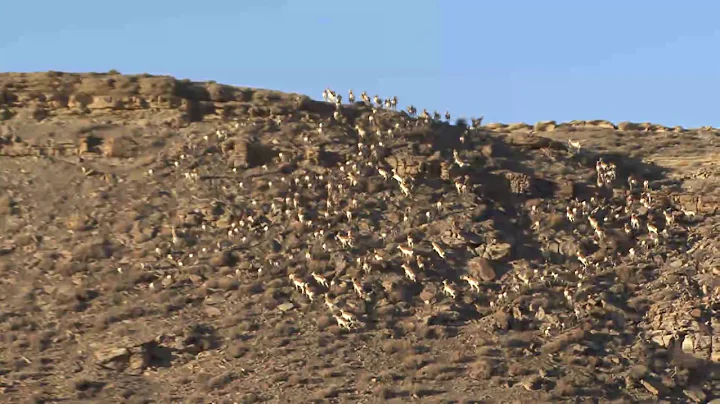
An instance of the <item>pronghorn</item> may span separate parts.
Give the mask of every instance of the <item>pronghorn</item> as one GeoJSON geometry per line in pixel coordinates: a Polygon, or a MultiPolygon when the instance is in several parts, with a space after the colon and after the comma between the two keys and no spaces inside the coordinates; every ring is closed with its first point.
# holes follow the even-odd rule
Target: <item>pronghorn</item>
{"type": "Polygon", "coordinates": [[[344,328],[350,330],[352,327],[351,323],[345,319],[340,316],[336,315],[333,315],[337,323],[340,328],[344,328]]]}
{"type": "Polygon", "coordinates": [[[318,284],[322,286],[327,288],[328,286],[328,282],[326,278],[319,274],[313,271],[311,274],[311,275],[318,284]]]}
{"type": "Polygon", "coordinates": [[[370,99],[366,92],[364,90],[361,94],[361,98],[364,103],[369,104],[370,104],[370,99]]]}
{"type": "Polygon", "coordinates": [[[395,96],[393,96],[391,100],[391,107],[392,109],[396,109],[397,107],[397,97],[395,96]]]}
{"type": "Polygon", "coordinates": [[[673,214],[670,210],[666,210],[662,212],[664,216],[667,224],[673,224],[674,222],[674,218],[673,214]]]}
{"type": "Polygon", "coordinates": [[[412,282],[416,282],[417,280],[416,275],[413,270],[408,264],[405,263],[401,265],[403,269],[407,278],[411,280],[412,282]]]}
{"type": "Polygon", "coordinates": [[[596,229],[595,230],[595,235],[597,236],[598,240],[604,240],[606,235],[603,229],[598,228],[596,229]]]}
{"type": "Polygon", "coordinates": [[[616,179],[617,171],[616,172],[617,167],[614,162],[609,164],[608,174],[609,178],[613,180],[615,180],[616,179]]]}
{"type": "Polygon", "coordinates": [[[650,234],[656,236],[658,235],[658,228],[650,223],[647,223],[647,229],[650,234]]]}
{"type": "Polygon", "coordinates": [[[411,235],[408,235],[407,238],[407,243],[410,248],[414,248],[414,241],[411,235]]]}
{"type": "Polygon", "coordinates": [[[451,112],[447,111],[445,113],[445,119],[448,121],[450,121],[451,117],[450,113],[451,112]]]}
{"type": "Polygon", "coordinates": [[[355,128],[358,133],[358,135],[360,138],[364,138],[365,137],[367,132],[362,128],[358,125],[356,123],[355,128]]]}
{"type": "Polygon", "coordinates": [[[566,215],[569,221],[571,222],[575,222],[576,218],[574,213],[568,205],[566,208],[566,215]]]}
{"type": "Polygon", "coordinates": [[[638,185],[637,179],[635,178],[632,175],[627,177],[629,178],[627,179],[629,187],[631,191],[638,185]]]}
{"type": "Polygon", "coordinates": [[[304,292],[306,287],[306,283],[299,278],[294,274],[289,274],[289,278],[292,282],[295,288],[301,292],[304,292]]]}
{"type": "Polygon", "coordinates": [[[479,128],[482,126],[482,122],[484,118],[484,116],[480,116],[479,118],[471,118],[472,128],[479,128]]]}
{"type": "Polygon", "coordinates": [[[600,157],[596,163],[596,171],[599,173],[603,172],[607,167],[607,165],[604,161],[602,157],[600,157]]]}
{"type": "Polygon", "coordinates": [[[377,94],[373,98],[374,103],[379,107],[381,107],[383,106],[382,101],[377,94]]]}
{"type": "Polygon", "coordinates": [[[343,247],[353,247],[353,243],[352,234],[351,230],[348,230],[348,232],[347,236],[344,236],[339,233],[336,235],[336,239],[340,242],[343,247]]]}
{"type": "Polygon", "coordinates": [[[443,280],[443,289],[444,293],[454,299],[457,297],[456,293],[454,289],[447,281],[448,280],[443,280]]]}
{"type": "Polygon", "coordinates": [[[354,104],[355,102],[355,96],[352,90],[349,90],[348,96],[348,100],[350,104],[354,104]]]}
{"type": "Polygon", "coordinates": [[[418,255],[416,258],[416,263],[418,267],[419,270],[424,271],[425,269],[425,264],[424,260],[422,256],[418,255]]]}
{"type": "Polygon", "coordinates": [[[330,102],[334,102],[335,100],[334,93],[332,90],[328,89],[326,89],[326,96],[324,99],[325,101],[330,102]]]}
{"type": "Polygon", "coordinates": [[[358,182],[358,178],[356,177],[354,173],[350,172],[347,175],[348,180],[349,180],[352,186],[356,186],[358,182]]]}
{"type": "Polygon", "coordinates": [[[631,215],[631,224],[632,228],[636,230],[639,229],[639,220],[638,216],[634,213],[632,214],[631,215]]]}
{"type": "Polygon", "coordinates": [[[357,322],[357,317],[352,313],[345,311],[341,309],[340,312],[340,316],[344,319],[352,324],[357,322]]]}
{"type": "Polygon", "coordinates": [[[355,277],[351,278],[351,282],[355,291],[361,299],[365,297],[365,294],[363,286],[355,277]]]}
{"type": "Polygon", "coordinates": [[[306,285],[306,287],[304,291],[304,293],[312,303],[314,300],[315,292],[313,291],[306,285]]]}
{"type": "Polygon", "coordinates": [[[578,141],[573,141],[572,139],[568,139],[568,143],[570,147],[575,148],[577,153],[579,153],[581,149],[581,143],[578,141]]]}
{"type": "Polygon", "coordinates": [[[589,261],[581,252],[577,252],[576,255],[576,256],[581,263],[586,267],[588,266],[590,262],[589,261]]]}
{"type": "Polygon", "coordinates": [[[402,192],[406,197],[409,196],[410,196],[410,187],[404,183],[400,183],[399,185],[402,192]]]}
{"type": "Polygon", "coordinates": [[[413,256],[414,252],[412,248],[403,246],[404,245],[399,245],[398,248],[403,256],[409,258],[413,256]]]}
{"type": "Polygon", "coordinates": [[[431,243],[433,249],[441,258],[445,259],[446,257],[445,251],[435,242],[433,240],[431,243]]]}
{"type": "Polygon", "coordinates": [[[377,169],[382,178],[387,181],[390,177],[389,173],[384,169],[380,167],[377,168],[377,169]]]}
{"type": "Polygon", "coordinates": [[[453,156],[455,164],[462,168],[466,166],[467,164],[461,159],[457,150],[453,150],[453,156]]]}
{"type": "Polygon", "coordinates": [[[454,180],[454,184],[458,193],[461,194],[462,194],[466,187],[464,183],[463,183],[459,178],[454,180]]]}
{"type": "Polygon", "coordinates": [[[338,309],[337,305],[335,304],[329,296],[330,295],[326,294],[324,296],[324,303],[327,308],[332,312],[337,311],[338,309]]]}
{"type": "Polygon", "coordinates": [[[393,175],[392,178],[396,180],[398,183],[403,184],[405,181],[403,177],[399,175],[395,169],[394,167],[392,170],[393,175]]]}
{"type": "Polygon", "coordinates": [[[465,281],[469,284],[470,288],[480,294],[479,281],[467,275],[465,275],[460,278],[465,281]]]}

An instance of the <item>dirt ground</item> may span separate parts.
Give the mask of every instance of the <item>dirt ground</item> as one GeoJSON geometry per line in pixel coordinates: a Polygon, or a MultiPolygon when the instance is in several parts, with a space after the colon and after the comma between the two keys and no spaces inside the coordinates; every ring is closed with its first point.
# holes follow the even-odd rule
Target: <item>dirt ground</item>
{"type": "Polygon", "coordinates": [[[585,121],[509,125],[448,122],[377,106],[311,100],[308,96],[160,77],[48,72],[0,75],[0,402],[259,403],[345,402],[350,403],[709,402],[720,397],[720,130],[667,128],[658,125],[585,121]]]}

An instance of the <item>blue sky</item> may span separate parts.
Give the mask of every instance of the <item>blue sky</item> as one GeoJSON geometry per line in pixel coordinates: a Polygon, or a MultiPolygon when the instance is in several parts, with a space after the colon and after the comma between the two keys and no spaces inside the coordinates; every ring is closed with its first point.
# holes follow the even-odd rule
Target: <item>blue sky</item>
{"type": "Polygon", "coordinates": [[[534,122],[540,120],[606,119],[616,122],[627,120],[693,127],[705,125],[720,126],[720,23],[720,1],[591,1],[373,0],[236,0],[218,1],[156,0],[111,2],[80,0],[9,0],[3,3],[0,27],[0,71],[104,71],[115,69],[125,73],[169,74],[178,77],[304,93],[318,99],[326,86],[345,94],[349,88],[383,96],[396,95],[401,103],[466,117],[485,115],[486,122],[534,122]]]}

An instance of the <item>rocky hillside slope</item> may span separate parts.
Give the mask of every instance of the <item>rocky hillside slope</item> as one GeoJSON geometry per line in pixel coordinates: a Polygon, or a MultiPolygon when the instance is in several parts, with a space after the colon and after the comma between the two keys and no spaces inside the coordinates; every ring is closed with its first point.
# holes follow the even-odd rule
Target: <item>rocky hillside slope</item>
{"type": "Polygon", "coordinates": [[[703,403],[720,397],[720,164],[720,130],[600,121],[546,122],[510,125],[451,122],[369,103],[324,102],[302,95],[145,75],[48,73],[0,73],[0,392],[6,401],[84,402],[501,402],[654,401],[703,403]]]}

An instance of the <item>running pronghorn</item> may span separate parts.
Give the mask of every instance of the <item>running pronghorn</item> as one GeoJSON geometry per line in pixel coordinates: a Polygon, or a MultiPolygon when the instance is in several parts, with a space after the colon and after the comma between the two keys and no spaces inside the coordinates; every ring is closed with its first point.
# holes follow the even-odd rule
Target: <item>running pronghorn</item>
{"type": "Polygon", "coordinates": [[[467,164],[461,159],[457,150],[453,150],[453,156],[455,164],[462,168],[466,166],[467,164]]]}
{"type": "Polygon", "coordinates": [[[362,284],[355,278],[353,277],[351,280],[353,288],[360,298],[363,299],[365,296],[364,288],[362,284]]]}
{"type": "Polygon", "coordinates": [[[467,275],[464,275],[460,278],[465,281],[469,284],[470,288],[478,293],[480,293],[479,282],[478,280],[467,275]]]}
{"type": "Polygon", "coordinates": [[[319,274],[313,271],[311,274],[311,275],[318,284],[326,288],[328,287],[328,282],[326,278],[319,274]]]}
{"type": "Polygon", "coordinates": [[[413,256],[414,252],[412,248],[403,246],[404,245],[399,245],[398,248],[403,256],[407,258],[411,258],[413,256]]]}
{"type": "Polygon", "coordinates": [[[431,244],[433,249],[440,257],[444,259],[446,258],[446,254],[445,252],[436,242],[432,241],[431,244]]]}
{"type": "Polygon", "coordinates": [[[305,292],[306,287],[306,283],[299,278],[294,274],[289,274],[289,278],[292,282],[295,288],[299,291],[303,293],[305,292]]]}
{"type": "Polygon", "coordinates": [[[412,282],[416,282],[417,280],[416,275],[411,266],[405,263],[401,265],[403,269],[407,278],[411,280],[412,282]]]}
{"type": "Polygon", "coordinates": [[[455,299],[457,295],[455,289],[449,284],[447,280],[443,280],[443,289],[444,293],[453,299],[455,299]]]}

